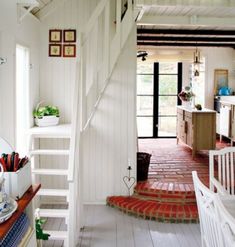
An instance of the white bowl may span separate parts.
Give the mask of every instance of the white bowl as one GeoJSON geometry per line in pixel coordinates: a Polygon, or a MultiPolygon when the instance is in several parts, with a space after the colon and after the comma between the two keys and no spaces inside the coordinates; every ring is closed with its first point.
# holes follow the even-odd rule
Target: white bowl
{"type": "Polygon", "coordinates": [[[40,127],[54,126],[58,124],[59,122],[59,117],[53,116],[44,116],[41,118],[35,118],[35,124],[40,127]]]}

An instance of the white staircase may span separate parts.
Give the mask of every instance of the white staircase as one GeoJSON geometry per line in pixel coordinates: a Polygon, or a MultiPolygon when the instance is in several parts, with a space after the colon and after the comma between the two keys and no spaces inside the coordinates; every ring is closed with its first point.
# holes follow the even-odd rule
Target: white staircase
{"type": "Polygon", "coordinates": [[[46,176],[49,180],[50,177],[63,176],[67,179],[67,189],[44,188],[43,184],[38,194],[40,197],[49,196],[66,198],[68,205],[68,209],[40,209],[41,217],[64,218],[67,225],[67,231],[46,231],[51,235],[49,239],[58,240],[64,240],[64,246],[71,247],[76,246],[82,219],[78,217],[82,213],[78,209],[81,204],[81,197],[80,186],[82,178],[79,173],[80,163],[82,160],[84,145],[83,134],[89,126],[94,115],[104,94],[118,60],[131,31],[133,30],[137,14],[135,7],[135,1],[128,0],[128,8],[123,19],[121,19],[122,10],[121,1],[101,0],[87,23],[85,29],[78,32],[79,42],[79,54],[77,66],[77,76],[73,92],[74,92],[72,118],[72,125],[66,124],[50,127],[34,127],[29,130],[29,154],[31,157],[33,179],[34,183],[39,176],[46,176]],[[58,169],[49,166],[45,168],[39,165],[43,161],[37,162],[37,157],[44,156],[51,156],[59,158],[64,156],[68,156],[69,160],[66,168],[58,169]],[[39,140],[48,139],[68,139],[70,143],[68,150],[41,149],[39,140]],[[92,41],[97,40],[97,46],[93,47],[92,41]]]}
{"type": "MultiPolygon", "coordinates": [[[[40,176],[48,176],[48,180],[52,176],[65,176],[68,184],[68,188],[71,188],[71,184],[73,184],[73,179],[70,178],[71,170],[73,171],[74,164],[70,161],[73,160],[74,152],[71,148],[73,147],[71,135],[72,131],[70,123],[51,127],[34,127],[29,130],[29,155],[31,158],[32,174],[34,183],[38,183],[38,175],[40,180],[40,176]],[[59,158],[62,156],[69,156],[68,163],[65,169],[50,169],[50,167],[47,169],[41,169],[40,165],[36,165],[35,157],[39,157],[42,155],[52,156],[56,156],[59,158]],[[68,139],[70,143],[69,144],[69,149],[64,150],[48,149],[40,149],[40,140],[45,139],[45,138],[56,139],[68,139]],[[37,145],[39,148],[35,148],[37,145]]],[[[70,189],[45,189],[42,183],[42,189],[40,189],[37,195],[42,197],[45,196],[52,196],[61,197],[65,198],[68,204],[68,209],[40,209],[40,216],[44,218],[64,218],[67,225],[67,231],[46,231],[51,235],[49,239],[56,240],[64,240],[64,246],[73,246],[71,242],[69,242],[69,237],[70,225],[71,219],[69,219],[70,214],[71,206],[74,202],[73,198],[69,197],[71,196],[70,189]]]]}

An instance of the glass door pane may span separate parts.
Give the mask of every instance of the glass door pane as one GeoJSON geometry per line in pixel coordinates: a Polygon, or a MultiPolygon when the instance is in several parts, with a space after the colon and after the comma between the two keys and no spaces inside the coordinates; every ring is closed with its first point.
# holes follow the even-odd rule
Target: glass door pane
{"type": "Polygon", "coordinates": [[[159,95],[164,95],[175,94],[173,95],[177,94],[178,87],[177,86],[177,79],[178,81],[177,75],[159,75],[159,95]]]}
{"type": "Polygon", "coordinates": [[[170,63],[155,63],[156,82],[157,92],[155,103],[156,104],[155,117],[156,129],[155,133],[156,137],[176,137],[176,119],[177,111],[176,107],[178,103],[178,96],[181,80],[179,81],[180,76],[178,74],[179,72],[182,73],[182,64],[175,63],[170,62],[170,63]]]}
{"type": "Polygon", "coordinates": [[[138,133],[138,137],[152,137],[153,135],[153,117],[137,117],[137,123],[138,133]]]}
{"type": "Polygon", "coordinates": [[[137,96],[137,116],[153,116],[153,96],[137,96]]]}
{"type": "Polygon", "coordinates": [[[159,117],[166,116],[176,116],[176,110],[177,100],[177,96],[159,96],[159,114],[158,112],[159,117]]]}
{"type": "Polygon", "coordinates": [[[153,72],[153,64],[143,63],[139,64],[138,63],[137,74],[137,123],[138,137],[153,137],[153,116],[154,100],[154,96],[153,89],[154,91],[153,72]]]}

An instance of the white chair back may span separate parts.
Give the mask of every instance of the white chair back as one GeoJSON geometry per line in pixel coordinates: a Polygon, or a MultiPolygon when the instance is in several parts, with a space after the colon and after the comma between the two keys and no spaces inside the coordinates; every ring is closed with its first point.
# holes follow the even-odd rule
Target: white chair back
{"type": "Polygon", "coordinates": [[[202,247],[222,247],[221,243],[222,243],[219,225],[219,223],[216,217],[216,213],[215,209],[214,200],[215,193],[209,190],[199,179],[196,171],[193,171],[192,173],[195,191],[196,197],[199,216],[201,233],[202,247]]]}
{"type": "Polygon", "coordinates": [[[9,154],[13,152],[13,149],[11,145],[4,139],[0,137],[0,157],[2,153],[4,153],[9,154]]]}
{"type": "Polygon", "coordinates": [[[216,191],[221,194],[226,194],[233,195],[235,194],[234,185],[234,174],[235,170],[234,168],[235,156],[234,158],[235,152],[235,147],[226,147],[226,148],[219,150],[210,150],[209,153],[209,160],[210,162],[209,166],[210,172],[210,188],[213,192],[216,188],[216,191]]]}
{"type": "MultiPolygon", "coordinates": [[[[217,217],[220,223],[220,225],[222,237],[223,247],[235,247],[235,219],[225,207],[224,205],[225,201],[223,204],[222,202],[219,196],[220,195],[216,195],[215,201],[215,205],[217,217]]],[[[235,203],[235,199],[233,196],[232,201],[233,205],[235,203]]]]}

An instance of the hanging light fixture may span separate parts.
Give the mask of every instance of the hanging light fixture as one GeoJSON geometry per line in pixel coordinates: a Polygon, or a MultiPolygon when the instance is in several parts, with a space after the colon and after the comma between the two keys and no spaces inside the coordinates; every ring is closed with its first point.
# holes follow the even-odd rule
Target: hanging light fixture
{"type": "Polygon", "coordinates": [[[194,59],[193,63],[194,67],[194,75],[195,77],[200,75],[199,70],[200,72],[200,63],[201,65],[200,58],[200,53],[197,48],[197,45],[196,47],[196,51],[194,53],[194,59]]]}
{"type": "Polygon", "coordinates": [[[137,58],[141,58],[142,61],[145,61],[147,56],[148,56],[148,53],[145,51],[138,51],[137,54],[137,58]]]}

